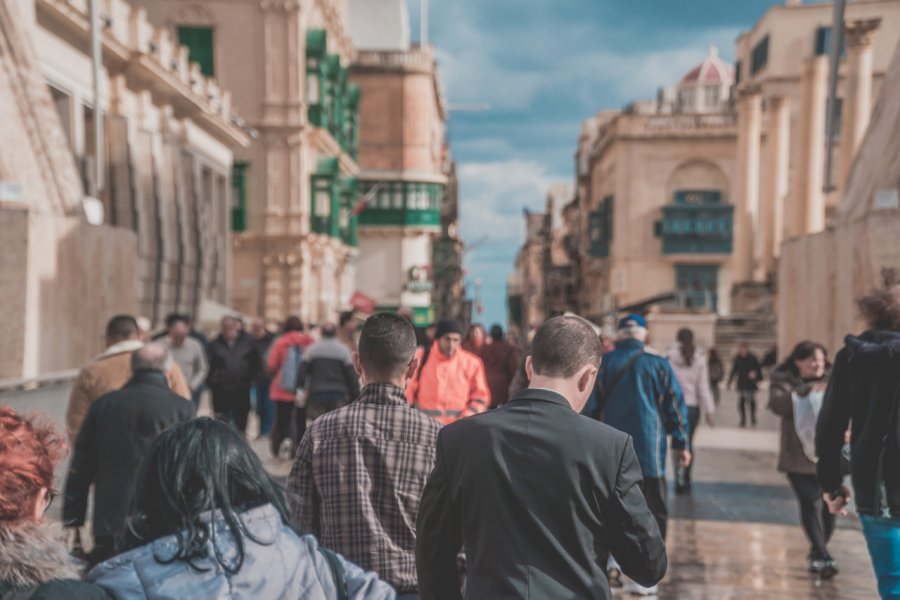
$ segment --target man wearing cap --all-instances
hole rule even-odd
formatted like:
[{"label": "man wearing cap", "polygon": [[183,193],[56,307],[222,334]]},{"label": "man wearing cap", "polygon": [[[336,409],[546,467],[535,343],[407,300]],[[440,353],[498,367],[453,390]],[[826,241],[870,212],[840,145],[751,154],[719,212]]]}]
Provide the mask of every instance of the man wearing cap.
[{"label": "man wearing cap", "polygon": [[[641,315],[631,314],[619,321],[616,349],[605,355],[597,379],[597,406],[593,416],[611,426],[632,436],[643,475],[641,486],[646,501],[658,524],[661,533],[665,538],[667,522],[667,496],[665,474],[667,435],[671,436],[671,445],[676,463],[686,467],[690,462],[688,414],[680,387],[667,359],[645,348],[648,332],[646,320]],[[626,584],[631,592],[644,595],[652,594],[655,589],[642,587],[628,580]],[[609,573],[612,586],[620,574],[616,564],[611,564]]]},{"label": "man wearing cap", "polygon": [[480,358],[462,349],[462,327],[458,321],[445,320],[437,323],[434,343],[419,354],[420,367],[407,388],[407,397],[411,405],[431,416],[444,425],[451,423],[459,419],[486,411],[490,403],[490,394],[483,364]]}]

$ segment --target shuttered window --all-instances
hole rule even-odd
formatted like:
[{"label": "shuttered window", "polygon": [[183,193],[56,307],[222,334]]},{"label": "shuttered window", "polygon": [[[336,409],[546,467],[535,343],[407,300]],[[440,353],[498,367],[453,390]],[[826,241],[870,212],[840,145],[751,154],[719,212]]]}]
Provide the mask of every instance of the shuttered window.
[{"label": "shuttered window", "polygon": [[178,40],[181,45],[186,45],[189,49],[189,61],[198,63],[203,74],[208,77],[212,77],[215,73],[214,56],[214,40],[213,29],[209,27],[187,26],[179,26],[177,29]]}]

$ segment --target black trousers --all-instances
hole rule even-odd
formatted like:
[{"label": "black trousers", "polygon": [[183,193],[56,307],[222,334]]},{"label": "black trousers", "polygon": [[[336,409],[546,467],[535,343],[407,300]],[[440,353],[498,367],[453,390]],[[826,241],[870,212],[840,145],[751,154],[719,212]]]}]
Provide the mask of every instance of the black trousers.
[{"label": "black trousers", "polygon": [[218,417],[231,423],[242,433],[246,433],[248,417],[251,408],[250,395],[250,386],[235,390],[211,390],[212,394],[213,411]]},{"label": "black trousers", "polygon": [[274,401],[276,409],[275,419],[270,437],[272,455],[277,457],[281,445],[284,439],[291,439],[295,451],[305,432],[307,416],[305,407],[298,407],[291,401]]},{"label": "black trousers", "polygon": [[788,473],[787,476],[800,505],[800,515],[802,524],[807,537],[811,545],[810,554],[811,558],[819,560],[830,560],[831,557],[827,549],[827,544],[830,539],[835,527],[835,515],[831,514],[822,498],[822,492],[814,475]]},{"label": "black trousers", "polygon": [[641,483],[641,489],[647,503],[648,507],[656,520],[661,534],[664,540],[666,538],[668,514],[667,505],[667,490],[665,478],[644,478]]},{"label": "black trousers", "polygon": [[680,467],[675,464],[676,482],[676,489],[689,487],[691,483],[691,475],[693,466],[696,459],[696,454],[693,443],[695,433],[700,420],[701,411],[699,407],[691,406],[687,406],[690,429],[689,436],[689,445],[692,457],[691,463],[686,467]]},{"label": "black trousers", "polygon": [[739,407],[741,422],[741,426],[746,426],[747,414],[749,412],[751,424],[756,425],[756,390],[739,390]]}]

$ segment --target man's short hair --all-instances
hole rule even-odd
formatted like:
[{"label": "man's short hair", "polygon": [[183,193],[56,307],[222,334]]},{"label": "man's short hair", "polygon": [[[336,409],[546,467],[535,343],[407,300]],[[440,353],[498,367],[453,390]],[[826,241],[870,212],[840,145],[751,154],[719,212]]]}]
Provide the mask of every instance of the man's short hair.
[{"label": "man's short hair", "polygon": [[602,344],[591,324],[583,318],[575,316],[561,316],[549,319],[539,327],[533,339],[531,352],[532,366],[535,374],[556,378],[566,378],[571,377],[587,364],[599,366],[602,356]]},{"label": "man's short hair", "polygon": [[108,321],[106,328],[105,335],[108,340],[124,340],[139,336],[141,331],[136,318],[130,315],[116,315]]},{"label": "man's short hair", "polygon": [[360,362],[364,370],[370,377],[393,378],[400,376],[408,366],[414,355],[417,348],[415,330],[411,322],[402,316],[390,313],[378,313],[367,319],[362,329],[358,347]]},{"label": "man's short hair", "polygon": [[168,371],[170,364],[170,353],[166,347],[157,343],[147,344],[131,354],[131,364],[132,372],[145,371],[155,371],[165,373]]},{"label": "man's short hair", "polygon": [[335,325],[331,323],[324,323],[320,329],[320,333],[323,339],[328,339],[335,338],[337,334],[337,329]]},{"label": "man's short hair", "polygon": [[355,314],[354,311],[345,311],[340,313],[339,318],[339,326],[342,327],[355,318]]},{"label": "man's short hair", "polygon": [[166,316],[165,322],[166,328],[170,328],[174,325],[178,323],[183,323],[188,326],[190,325],[190,318],[186,315],[178,313],[171,313]]}]

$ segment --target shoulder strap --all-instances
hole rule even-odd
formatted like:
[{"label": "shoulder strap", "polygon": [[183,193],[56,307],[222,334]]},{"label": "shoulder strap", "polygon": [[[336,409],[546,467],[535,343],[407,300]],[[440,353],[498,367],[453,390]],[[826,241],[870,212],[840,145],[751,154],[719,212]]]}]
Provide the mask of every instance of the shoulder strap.
[{"label": "shoulder strap", "polygon": [[644,352],[643,348],[641,350],[632,355],[625,365],[614,377],[607,388],[603,389],[603,394],[608,397],[612,392],[624,376],[634,365]]},{"label": "shoulder strap", "polygon": [[329,567],[336,590],[337,596],[337,600],[349,600],[349,595],[346,582],[344,570],[338,557],[334,552],[323,547],[319,546],[318,550],[325,559]]}]

